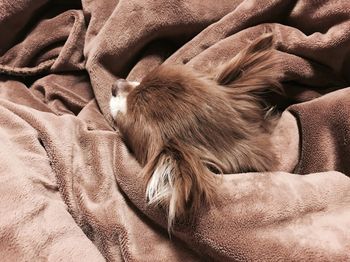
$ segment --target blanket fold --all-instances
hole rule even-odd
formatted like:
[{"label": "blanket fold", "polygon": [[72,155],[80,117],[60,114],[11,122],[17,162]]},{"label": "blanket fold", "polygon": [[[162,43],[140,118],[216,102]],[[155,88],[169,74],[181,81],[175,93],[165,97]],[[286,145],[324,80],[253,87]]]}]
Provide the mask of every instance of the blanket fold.
[{"label": "blanket fold", "polygon": [[[63,1],[4,0],[0,4],[0,251],[1,261],[83,261],[259,261],[350,261],[350,117],[350,2],[346,0],[313,1],[303,0],[283,0],[153,1],[147,0]],[[147,205],[140,173],[141,168],[126,147],[110,115],[109,104],[112,83],[120,77],[139,81],[154,68],[163,63],[184,65],[202,72],[230,59],[245,46],[267,29],[274,31],[276,54],[281,62],[279,74],[287,97],[277,103],[287,106],[272,137],[280,162],[279,172],[229,174],[223,175],[218,187],[218,200],[213,206],[204,206],[193,223],[177,222],[170,237],[166,230],[167,213],[161,208]]]},{"label": "blanket fold", "polygon": [[349,163],[350,153],[349,129],[350,119],[350,88],[346,88],[333,92],[331,96],[327,95],[318,99],[299,105],[295,105],[290,108],[290,111],[295,114],[299,122],[301,137],[301,152],[300,160],[296,169],[297,173],[306,174],[316,172],[316,170],[320,171],[337,170],[348,175],[350,174],[350,167]]},{"label": "blanket fold", "polygon": [[[49,15],[43,17],[38,21],[33,18],[33,21],[25,21],[28,23],[29,31],[25,36],[23,40],[9,48],[0,58],[0,73],[5,73],[11,75],[34,75],[50,71],[53,72],[58,72],[84,69],[85,60],[83,54],[84,39],[86,30],[85,21],[82,10],[69,10],[52,17],[52,13],[56,13],[57,11],[50,12],[48,9]],[[11,17],[7,17],[5,12],[0,20],[4,24],[8,24]],[[6,9],[7,2],[3,3]],[[25,5],[20,8],[28,8]],[[13,26],[16,30],[19,27]],[[17,18],[21,14],[19,11]],[[30,27],[31,23],[35,24]]]}]

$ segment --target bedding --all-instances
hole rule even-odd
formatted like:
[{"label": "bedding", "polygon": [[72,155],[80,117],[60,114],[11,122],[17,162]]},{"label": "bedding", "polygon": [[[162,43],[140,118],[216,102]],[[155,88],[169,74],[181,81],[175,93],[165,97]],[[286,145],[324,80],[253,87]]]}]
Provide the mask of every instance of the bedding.
[{"label": "bedding", "polygon": [[[252,261],[350,261],[350,2],[346,0],[313,1],[305,0],[197,0],[183,1],[119,0],[92,1],[2,0],[0,4],[0,253],[2,261]],[[218,199],[213,206],[203,208],[194,223],[176,223],[171,237],[166,231],[167,214],[162,209],[147,205],[140,175],[141,168],[123,143],[117,127],[111,120],[109,105],[112,84],[119,76],[136,82],[161,63],[183,64],[204,72],[208,67],[217,65],[231,58],[250,41],[268,29],[272,29],[276,37],[276,54],[281,59],[280,76],[286,95],[283,104],[284,111],[272,138],[277,149],[281,164],[278,172],[230,174],[223,175],[218,188]]]}]

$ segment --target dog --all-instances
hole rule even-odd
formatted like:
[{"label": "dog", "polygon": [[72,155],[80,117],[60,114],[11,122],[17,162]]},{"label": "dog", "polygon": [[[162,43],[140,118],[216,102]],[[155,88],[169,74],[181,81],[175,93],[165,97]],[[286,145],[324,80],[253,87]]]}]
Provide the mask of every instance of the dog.
[{"label": "dog", "polygon": [[168,215],[168,230],[171,230],[176,219],[191,218],[205,205],[215,202],[218,174],[258,171],[273,171],[277,164],[277,159],[273,152],[273,146],[270,140],[270,136],[278,118],[266,105],[261,95],[268,91],[281,92],[281,86],[278,80],[278,62],[273,51],[273,33],[264,33],[252,42],[229,61],[203,74],[185,65],[161,65],[144,77],[140,83],[119,79],[113,84],[110,104],[111,114],[127,146],[136,159],[143,167],[142,173],[145,180],[145,190],[148,203],[167,208]]}]

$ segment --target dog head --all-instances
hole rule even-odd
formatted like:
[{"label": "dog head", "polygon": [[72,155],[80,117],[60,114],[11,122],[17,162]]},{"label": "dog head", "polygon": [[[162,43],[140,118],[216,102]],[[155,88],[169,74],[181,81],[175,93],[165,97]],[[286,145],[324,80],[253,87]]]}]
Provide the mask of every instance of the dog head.
[{"label": "dog head", "polygon": [[269,89],[278,90],[279,86],[276,75],[276,62],[272,54],[273,34],[265,34],[235,56],[231,61],[216,68],[209,74],[203,75],[186,66],[162,65],[154,70],[138,83],[119,80],[113,86],[110,104],[112,115],[128,147],[142,166],[146,184],[146,195],[149,203],[165,206],[168,210],[168,226],[170,230],[175,218],[190,217],[206,203],[211,203],[215,198],[216,177],[213,173],[228,173],[250,171],[265,171],[273,168],[275,161],[269,140],[270,129],[273,124],[273,118],[268,116],[259,94]]}]

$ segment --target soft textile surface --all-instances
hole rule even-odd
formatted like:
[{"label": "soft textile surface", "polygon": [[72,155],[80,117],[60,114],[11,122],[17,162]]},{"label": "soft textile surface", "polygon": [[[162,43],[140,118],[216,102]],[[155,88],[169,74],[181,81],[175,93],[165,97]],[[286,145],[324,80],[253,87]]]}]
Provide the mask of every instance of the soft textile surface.
[{"label": "soft textile surface", "polygon": [[[350,261],[350,87],[350,29],[350,2],[346,0],[323,1],[295,0],[220,0],[160,1],[142,0],[68,1],[1,0],[0,5],[0,252],[1,261],[200,261],[207,260],[230,261],[262,260],[325,261]],[[230,58],[249,42],[265,30],[268,25],[276,34],[276,52],[281,58],[280,75],[288,97],[281,104],[290,106],[283,114],[273,138],[280,161],[280,172],[233,174],[220,177],[217,202],[212,207],[204,207],[193,224],[176,224],[170,240],[166,230],[166,214],[163,210],[147,206],[139,173],[141,168],[123,144],[116,127],[112,123],[108,108],[112,84],[119,76],[138,81],[160,63],[182,63],[202,71]]]}]

